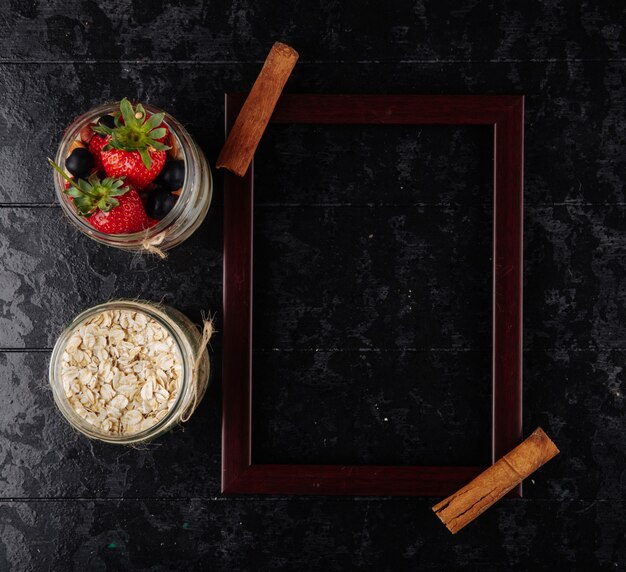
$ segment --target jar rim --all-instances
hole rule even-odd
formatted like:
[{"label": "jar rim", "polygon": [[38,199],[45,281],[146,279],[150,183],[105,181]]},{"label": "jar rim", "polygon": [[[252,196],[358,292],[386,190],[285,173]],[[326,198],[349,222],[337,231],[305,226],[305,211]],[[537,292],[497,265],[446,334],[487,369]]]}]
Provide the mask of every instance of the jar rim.
[{"label": "jar rim", "polygon": [[[184,402],[184,398],[191,383],[190,375],[193,369],[188,356],[184,349],[185,345],[182,332],[176,331],[178,328],[165,313],[160,314],[160,305],[152,302],[137,300],[115,299],[93,306],[79,313],[65,329],[58,338],[52,352],[49,369],[49,380],[55,401],[64,418],[77,430],[88,437],[114,444],[132,444],[146,441],[164,432],[172,424],[172,420],[179,414]],[[127,435],[117,435],[100,432],[96,426],[86,421],[71,407],[63,389],[63,385],[58,372],[60,365],[60,359],[72,334],[91,317],[105,311],[114,311],[116,310],[127,310],[144,313],[157,322],[174,339],[176,350],[181,361],[182,372],[180,385],[175,403],[167,411],[166,415],[149,428]]]},{"label": "jar rim", "polygon": [[[53,175],[56,194],[64,213],[80,231],[98,241],[113,245],[130,243],[135,246],[141,246],[143,242],[157,236],[173,224],[181,215],[185,209],[186,202],[190,200],[192,180],[190,176],[190,167],[193,159],[197,159],[190,136],[185,129],[170,113],[150,104],[144,104],[144,108],[152,113],[164,113],[164,122],[175,139],[185,161],[185,176],[180,197],[170,212],[154,226],[135,233],[108,234],[99,231],[87,223],[86,219],[78,215],[63,191],[65,187],[63,178],[55,171]],[[63,168],[69,148],[79,135],[80,131],[87,123],[91,123],[103,114],[119,110],[119,101],[99,105],[76,117],[63,133],[55,159],[56,163]]]}]

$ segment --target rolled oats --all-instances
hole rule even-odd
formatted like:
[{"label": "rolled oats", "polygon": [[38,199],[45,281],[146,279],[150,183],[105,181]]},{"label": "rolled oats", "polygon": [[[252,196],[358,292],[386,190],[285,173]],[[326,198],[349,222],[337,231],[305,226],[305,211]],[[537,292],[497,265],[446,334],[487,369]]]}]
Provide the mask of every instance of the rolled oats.
[{"label": "rolled oats", "polygon": [[93,316],[72,334],[62,354],[61,375],[64,393],[73,410],[85,420],[107,435],[129,435],[148,429],[164,418],[176,402],[182,379],[182,366],[181,359],[171,335],[153,318],[143,313],[129,310],[107,310]]}]

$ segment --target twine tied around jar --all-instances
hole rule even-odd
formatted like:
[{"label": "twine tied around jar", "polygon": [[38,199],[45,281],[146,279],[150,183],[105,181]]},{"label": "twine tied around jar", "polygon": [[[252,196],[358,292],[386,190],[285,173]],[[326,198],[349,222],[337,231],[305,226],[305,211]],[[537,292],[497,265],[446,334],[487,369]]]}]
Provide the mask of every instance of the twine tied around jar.
[{"label": "twine tied around jar", "polygon": [[[203,328],[201,337],[192,369],[192,379],[196,378],[199,373],[200,364],[205,356],[205,352],[214,333],[213,321],[209,318],[203,318]],[[181,414],[180,420],[183,424],[188,421],[194,412],[208,385],[208,379],[202,381],[197,379],[192,388],[192,397],[191,402],[186,411]]]},{"label": "twine tied around jar", "polygon": [[145,251],[156,255],[162,259],[166,259],[168,254],[159,248],[158,248],[163,242],[167,236],[167,232],[163,231],[154,237],[144,239],[141,245]]}]

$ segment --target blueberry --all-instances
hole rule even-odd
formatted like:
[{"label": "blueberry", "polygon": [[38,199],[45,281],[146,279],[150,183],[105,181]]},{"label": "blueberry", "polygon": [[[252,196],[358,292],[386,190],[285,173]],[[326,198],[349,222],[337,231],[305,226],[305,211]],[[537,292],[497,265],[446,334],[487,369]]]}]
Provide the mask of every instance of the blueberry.
[{"label": "blueberry", "polygon": [[146,211],[149,216],[154,219],[159,220],[163,219],[172,209],[176,203],[177,199],[177,196],[173,195],[166,189],[157,187],[157,188],[151,191],[148,197],[146,207]]},{"label": "blueberry", "polygon": [[167,190],[174,191],[182,187],[185,177],[185,165],[183,160],[174,160],[166,163],[159,175],[158,180]]},{"label": "blueberry", "polygon": [[94,166],[94,159],[88,149],[82,147],[78,147],[68,156],[65,162],[65,166],[70,173],[76,177],[85,179],[88,177]]},{"label": "blueberry", "polygon": [[106,114],[108,115],[104,115],[98,119],[97,123],[100,125],[111,128],[111,129],[115,128],[114,117],[110,115]]}]

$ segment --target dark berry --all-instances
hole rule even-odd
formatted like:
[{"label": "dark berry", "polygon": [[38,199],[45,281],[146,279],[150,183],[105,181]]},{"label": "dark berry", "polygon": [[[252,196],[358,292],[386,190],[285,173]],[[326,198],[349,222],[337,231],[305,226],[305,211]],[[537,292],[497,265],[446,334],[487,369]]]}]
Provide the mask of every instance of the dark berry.
[{"label": "dark berry", "polygon": [[161,188],[156,188],[149,194],[146,206],[146,211],[149,217],[158,220],[163,219],[172,209],[176,203],[177,197],[171,194],[167,189]]},{"label": "dark berry", "polygon": [[166,163],[159,174],[158,180],[167,190],[174,191],[182,187],[185,177],[185,165],[183,160],[174,160]]},{"label": "dark berry", "polygon": [[114,116],[108,115],[104,115],[98,119],[97,123],[106,127],[108,127],[111,129],[115,128]]},{"label": "dark berry", "polygon": [[140,197],[145,208],[148,202],[149,197],[151,193],[149,190],[143,189],[142,190],[138,190],[138,193]]},{"label": "dark berry", "polygon": [[82,147],[78,147],[68,156],[65,162],[65,166],[70,173],[76,177],[85,179],[88,177],[94,166],[94,159],[88,149]]}]

